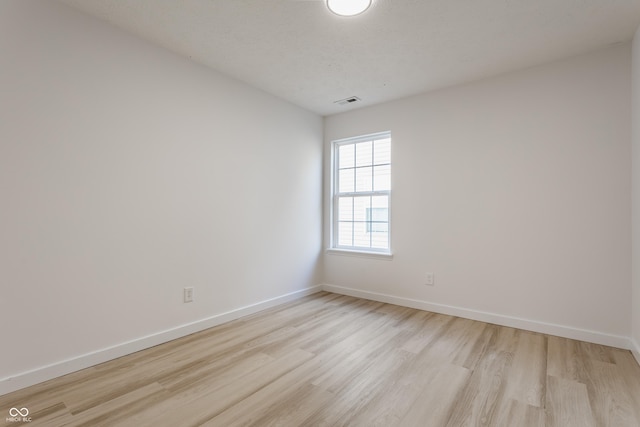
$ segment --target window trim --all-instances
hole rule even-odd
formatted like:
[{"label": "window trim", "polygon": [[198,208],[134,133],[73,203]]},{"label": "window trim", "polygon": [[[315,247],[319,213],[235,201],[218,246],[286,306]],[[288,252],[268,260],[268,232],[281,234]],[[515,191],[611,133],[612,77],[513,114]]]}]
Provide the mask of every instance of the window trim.
[{"label": "window trim", "polygon": [[[337,201],[339,196],[337,190],[339,170],[337,164],[338,146],[345,144],[353,144],[387,138],[391,139],[391,131],[380,132],[335,140],[331,141],[331,154],[330,217],[330,247],[326,249],[326,253],[332,254],[391,259],[393,257],[391,241],[392,232],[391,221],[392,212],[391,208],[392,186],[392,177],[390,176],[391,184],[389,190],[381,191],[371,191],[366,193],[373,196],[378,195],[383,195],[388,197],[388,248],[378,248],[351,246],[339,246],[337,241],[338,219],[338,205]],[[340,194],[343,196],[362,194],[355,191],[354,192]]]}]

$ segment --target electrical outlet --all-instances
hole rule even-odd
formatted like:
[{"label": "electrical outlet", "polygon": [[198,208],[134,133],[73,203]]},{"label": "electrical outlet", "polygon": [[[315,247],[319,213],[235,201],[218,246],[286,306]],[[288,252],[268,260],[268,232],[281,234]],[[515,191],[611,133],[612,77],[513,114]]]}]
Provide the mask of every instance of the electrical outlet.
[{"label": "electrical outlet", "polygon": [[183,294],[184,300],[183,302],[186,303],[193,302],[193,296],[194,288],[192,287],[185,287],[184,290]]},{"label": "electrical outlet", "polygon": [[435,280],[434,273],[428,272],[426,275],[425,280],[426,278],[425,284],[429,286],[434,286],[435,284]]}]

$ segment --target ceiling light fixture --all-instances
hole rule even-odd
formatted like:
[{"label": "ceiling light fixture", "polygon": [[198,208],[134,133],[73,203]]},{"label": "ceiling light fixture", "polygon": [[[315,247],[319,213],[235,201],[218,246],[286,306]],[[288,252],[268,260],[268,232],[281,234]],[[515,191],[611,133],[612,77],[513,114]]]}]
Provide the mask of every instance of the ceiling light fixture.
[{"label": "ceiling light fixture", "polygon": [[369,8],[373,0],[326,0],[327,8],[332,12],[337,15],[344,16],[353,16],[361,14]]}]

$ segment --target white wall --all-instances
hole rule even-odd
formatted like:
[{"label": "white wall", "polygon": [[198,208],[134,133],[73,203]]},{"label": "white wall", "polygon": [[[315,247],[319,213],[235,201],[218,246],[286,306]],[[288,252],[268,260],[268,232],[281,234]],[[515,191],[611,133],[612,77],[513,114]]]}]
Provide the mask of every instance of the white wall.
[{"label": "white wall", "polygon": [[[630,335],[631,261],[631,151],[630,147],[631,59],[629,43],[578,57],[470,84],[325,118],[325,168],[329,167],[329,142],[336,139],[386,130],[392,131],[393,148],[392,247],[395,256],[391,261],[326,254],[324,258],[324,282],[349,289],[342,291],[384,299],[412,303],[459,314],[625,346]],[[423,285],[426,271],[435,272],[436,284],[432,287]],[[328,182],[325,178],[325,226],[329,216]]]},{"label": "white wall", "polygon": [[[0,4],[0,322],[3,351],[0,355],[0,386],[14,376],[266,300],[305,289],[320,283],[317,259],[321,255],[322,118],[207,69],[60,4],[48,1],[2,0]],[[195,286],[195,303],[182,303],[182,288]]]},{"label": "white wall", "polygon": [[632,117],[632,124],[633,178],[632,185],[633,191],[632,196],[633,210],[632,219],[633,237],[632,268],[633,272],[632,276],[632,319],[633,323],[632,328],[632,336],[635,356],[640,364],[640,27],[633,38],[633,51],[632,56],[633,60],[632,77],[633,96]]}]

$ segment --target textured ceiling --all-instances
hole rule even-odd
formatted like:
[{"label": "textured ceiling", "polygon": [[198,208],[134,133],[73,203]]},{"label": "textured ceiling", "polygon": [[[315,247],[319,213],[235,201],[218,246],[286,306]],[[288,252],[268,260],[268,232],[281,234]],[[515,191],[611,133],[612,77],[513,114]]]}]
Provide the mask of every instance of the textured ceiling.
[{"label": "textured ceiling", "polygon": [[[373,6],[362,15],[350,18],[339,17],[327,11],[323,0],[60,0],[90,14],[101,18],[182,55],[322,115],[327,115],[531,66],[629,40],[640,23],[640,0],[373,0]],[[357,95],[362,102],[341,106],[333,101]]]}]

